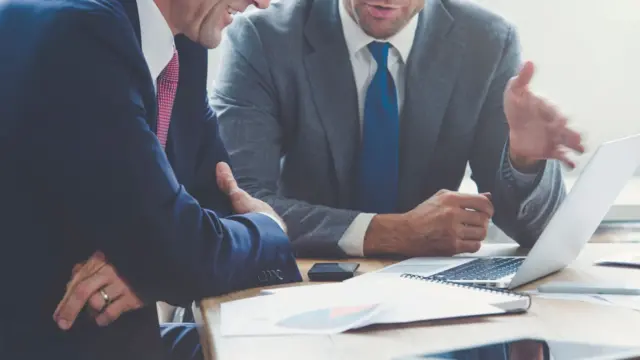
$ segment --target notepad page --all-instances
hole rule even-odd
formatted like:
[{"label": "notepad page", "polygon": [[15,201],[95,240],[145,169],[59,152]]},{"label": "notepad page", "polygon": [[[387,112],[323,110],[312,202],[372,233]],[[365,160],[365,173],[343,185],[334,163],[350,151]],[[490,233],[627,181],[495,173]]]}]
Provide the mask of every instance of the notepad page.
[{"label": "notepad page", "polygon": [[444,284],[425,282],[399,278],[393,281],[368,281],[355,284],[345,283],[288,288],[282,289],[270,295],[263,295],[252,298],[233,301],[221,304],[221,331],[224,336],[276,335],[292,334],[328,334],[341,332],[374,324],[392,324],[502,314],[504,310],[489,303],[481,297],[462,292]]},{"label": "notepad page", "polygon": [[492,305],[497,306],[506,311],[514,311],[522,309],[527,309],[529,305],[529,298],[518,294],[493,291],[489,288],[487,289],[443,282],[429,281],[425,279],[401,278],[371,278],[365,281],[359,282],[360,286],[369,282],[371,288],[385,288],[389,294],[405,294],[413,296],[425,296],[436,293],[442,298],[459,299],[468,299]]},{"label": "notepad page", "polygon": [[471,298],[480,302],[496,306],[506,311],[524,310],[529,307],[529,298],[516,295],[490,292],[482,289],[471,288],[448,284],[415,279],[409,279],[398,277],[368,277],[356,282],[350,281],[339,283],[300,286],[276,289],[263,290],[262,294],[286,294],[293,295],[301,293],[311,296],[327,296],[332,293],[356,293],[352,295],[361,298],[376,299],[381,302],[398,301],[409,297],[422,298],[431,296],[435,294],[443,298],[461,299],[467,299]]}]

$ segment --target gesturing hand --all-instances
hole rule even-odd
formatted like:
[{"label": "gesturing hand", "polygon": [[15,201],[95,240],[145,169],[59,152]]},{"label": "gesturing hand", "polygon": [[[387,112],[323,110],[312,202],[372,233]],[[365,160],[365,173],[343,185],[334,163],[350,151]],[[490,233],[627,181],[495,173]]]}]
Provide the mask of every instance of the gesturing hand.
[{"label": "gesturing hand", "polygon": [[116,320],[122,313],[140,308],[144,303],[137,297],[124,280],[119,277],[113,266],[109,264],[101,252],[96,252],[86,263],[74,265],[71,281],[68,283],[66,293],[54,312],[54,319],[61,329],[66,330],[71,327],[86,304],[91,315],[99,326],[105,326]]},{"label": "gesturing hand", "polygon": [[286,226],[284,222],[271,206],[260,200],[253,197],[239,187],[228,164],[222,162],[217,164],[216,169],[216,178],[219,189],[227,195],[230,199],[234,212],[238,214],[243,214],[255,212],[266,214],[271,217],[280,224],[284,231],[286,232]]},{"label": "gesturing hand", "polygon": [[510,154],[513,165],[520,169],[525,169],[534,165],[540,160],[551,159],[556,159],[561,161],[571,168],[575,167],[574,162],[569,159],[566,153],[568,149],[583,153],[584,148],[580,134],[567,127],[567,118],[553,106],[543,99],[530,91],[529,85],[534,73],[534,65],[527,61],[518,75],[514,77],[508,82],[504,95],[504,108],[510,131]]}]

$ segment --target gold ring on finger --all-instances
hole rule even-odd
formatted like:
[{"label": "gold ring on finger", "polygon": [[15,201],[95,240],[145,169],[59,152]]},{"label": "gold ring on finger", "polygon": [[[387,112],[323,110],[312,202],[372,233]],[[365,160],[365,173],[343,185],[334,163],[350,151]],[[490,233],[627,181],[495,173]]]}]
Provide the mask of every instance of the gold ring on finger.
[{"label": "gold ring on finger", "polygon": [[110,305],[111,301],[110,297],[109,296],[104,290],[105,289],[100,289],[99,292],[101,295],[104,301],[104,305],[103,306],[100,310],[100,312],[102,312]]}]

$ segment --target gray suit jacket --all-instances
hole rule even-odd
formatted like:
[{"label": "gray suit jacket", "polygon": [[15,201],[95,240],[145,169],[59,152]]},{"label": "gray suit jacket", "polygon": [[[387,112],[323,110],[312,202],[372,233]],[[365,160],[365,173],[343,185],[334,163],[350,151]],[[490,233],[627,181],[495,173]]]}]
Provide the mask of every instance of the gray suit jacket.
[{"label": "gray suit jacket", "polygon": [[[358,213],[353,206],[360,133],[356,87],[338,12],[338,0],[287,0],[273,4],[269,9],[237,17],[228,29],[228,38],[222,48],[222,65],[217,77],[212,101],[219,118],[221,135],[229,151],[234,171],[242,188],[273,206],[284,218],[298,256],[325,256],[344,255],[336,244]],[[504,232],[524,246],[531,246],[565,194],[559,164],[548,160],[531,190],[517,187],[505,150],[509,132],[503,109],[503,93],[508,79],[516,74],[520,66],[519,43],[514,29],[504,20],[473,4],[450,0],[428,0],[421,14],[413,47],[406,66],[406,94],[401,120],[400,209],[408,211],[441,189],[458,190],[468,162],[480,192],[491,192],[496,210],[493,220]]]}]

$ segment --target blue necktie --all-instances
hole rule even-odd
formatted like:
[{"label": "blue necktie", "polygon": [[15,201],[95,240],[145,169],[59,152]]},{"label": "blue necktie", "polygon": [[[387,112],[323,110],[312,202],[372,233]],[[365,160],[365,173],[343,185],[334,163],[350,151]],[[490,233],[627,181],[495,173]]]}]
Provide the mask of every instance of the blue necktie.
[{"label": "blue necktie", "polygon": [[371,42],[368,47],[377,64],[377,70],[367,90],[365,101],[363,121],[362,144],[360,158],[358,183],[356,192],[357,196],[357,210],[365,212],[382,213],[392,213],[397,211],[399,140],[399,117],[398,104],[395,85],[388,68],[387,60],[390,47],[389,43]]}]

